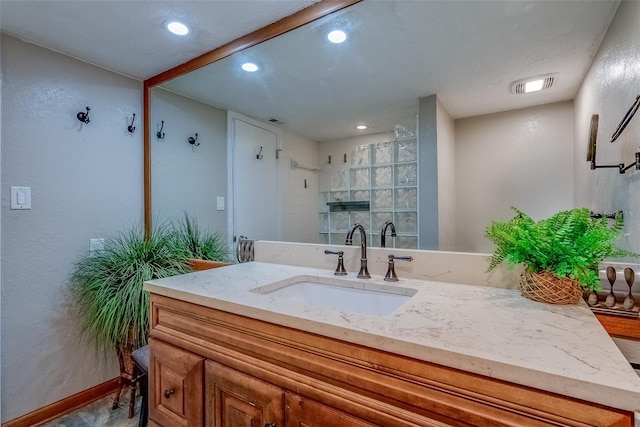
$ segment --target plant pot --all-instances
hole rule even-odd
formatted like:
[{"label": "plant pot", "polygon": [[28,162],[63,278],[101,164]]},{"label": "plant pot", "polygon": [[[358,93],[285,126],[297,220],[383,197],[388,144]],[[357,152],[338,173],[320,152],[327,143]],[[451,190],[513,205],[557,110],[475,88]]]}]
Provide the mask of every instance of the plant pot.
[{"label": "plant pot", "polygon": [[561,278],[548,271],[544,270],[538,273],[533,273],[526,270],[520,275],[520,289],[523,296],[536,301],[554,304],[575,304],[580,300],[583,295],[583,289],[577,281],[569,278]]}]

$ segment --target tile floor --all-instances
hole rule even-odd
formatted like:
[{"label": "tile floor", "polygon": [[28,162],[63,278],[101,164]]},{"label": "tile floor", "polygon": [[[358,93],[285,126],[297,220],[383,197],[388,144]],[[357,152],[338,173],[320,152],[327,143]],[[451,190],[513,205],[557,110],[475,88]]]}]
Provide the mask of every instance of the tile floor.
[{"label": "tile floor", "polygon": [[42,425],[42,427],[137,427],[141,400],[139,396],[136,397],[136,406],[134,418],[128,419],[128,411],[130,394],[129,389],[123,390],[119,409],[112,410],[113,395],[109,395],[64,416]]}]

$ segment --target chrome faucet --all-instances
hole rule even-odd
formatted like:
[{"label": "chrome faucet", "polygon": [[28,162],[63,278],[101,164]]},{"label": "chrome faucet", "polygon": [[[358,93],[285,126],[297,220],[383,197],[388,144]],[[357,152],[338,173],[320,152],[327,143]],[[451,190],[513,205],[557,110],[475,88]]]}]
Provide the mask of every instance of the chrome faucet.
[{"label": "chrome faucet", "polygon": [[390,221],[386,221],[383,225],[381,233],[381,247],[386,247],[386,233],[388,228],[391,227],[391,237],[396,237],[396,230],[394,224]]},{"label": "chrome faucet", "polygon": [[348,229],[345,244],[351,246],[352,244],[353,235],[356,229],[360,231],[361,243],[361,267],[357,277],[366,279],[371,277],[368,271],[367,264],[366,243],[366,231],[362,225],[358,223],[355,223]]}]

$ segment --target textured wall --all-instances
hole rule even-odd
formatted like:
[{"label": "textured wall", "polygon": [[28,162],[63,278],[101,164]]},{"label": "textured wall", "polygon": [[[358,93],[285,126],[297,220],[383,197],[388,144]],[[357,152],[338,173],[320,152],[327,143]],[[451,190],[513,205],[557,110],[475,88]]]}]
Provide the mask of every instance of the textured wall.
[{"label": "textured wall", "polygon": [[418,191],[420,220],[419,225],[419,248],[434,250],[439,249],[439,207],[438,192],[439,188],[438,155],[437,102],[437,95],[427,96],[419,99],[418,140],[419,148],[418,152],[419,166],[419,187]]},{"label": "textured wall", "polygon": [[[319,238],[318,232],[319,226],[318,206],[319,202],[319,182],[318,174],[307,170],[299,169],[293,170],[289,167],[291,159],[308,166],[319,166],[318,155],[318,143],[293,133],[282,131],[280,135],[281,144],[279,177],[283,191],[282,202],[282,230],[281,239],[285,241],[300,242],[317,242]],[[307,183],[306,189],[304,185],[305,179]]]},{"label": "textured wall", "polygon": [[599,123],[597,159],[598,164],[634,163],[634,152],[639,151],[640,139],[640,111],[632,120],[619,138],[612,144],[609,140],[617,125],[640,92],[640,5],[639,1],[622,1],[575,100],[575,154],[574,158],[575,180],[575,205],[588,207],[595,211],[624,211],[625,225],[625,236],[618,243],[636,252],[640,251],[640,172],[631,169],[621,176],[616,168],[591,170],[585,158],[591,114],[599,114]]},{"label": "textured wall", "polygon": [[[152,91],[151,102],[151,130],[152,176],[152,203],[153,221],[180,220],[185,211],[196,218],[200,227],[227,235],[227,210],[218,211],[216,203],[218,195],[227,198],[227,120],[225,111],[155,87]],[[163,119],[165,139],[156,139],[156,133]],[[197,147],[193,146],[186,141],[198,132]]]},{"label": "textured wall", "polygon": [[[2,203],[2,421],[7,421],[117,376],[117,364],[111,354],[97,357],[90,343],[80,342],[78,322],[70,311],[65,289],[73,263],[89,248],[89,240],[142,222],[142,124],[132,136],[127,131],[127,120],[133,112],[140,119],[142,104],[141,83],[4,35],[2,39]],[[30,186],[32,191],[32,209],[27,211],[10,210],[9,189],[11,185]],[[87,106],[91,107],[91,123],[82,126],[75,116]]]},{"label": "textured wall", "polygon": [[571,102],[558,103],[457,120],[456,125],[456,200],[457,250],[472,252],[493,252],[493,244],[484,237],[484,230],[493,220],[504,221],[514,216],[509,206],[515,206],[538,220],[548,217],[558,211],[573,208],[573,107]]},{"label": "textured wall", "polygon": [[[4,70],[2,66],[2,56],[0,53],[0,106],[2,106],[2,90],[4,78]],[[0,206],[0,261],[2,258],[2,209]],[[2,183],[2,151],[0,148],[0,196],[4,190]],[[1,310],[2,302],[2,293],[0,290],[0,332],[2,329],[2,308]],[[0,286],[2,282],[2,262],[0,262]],[[0,125],[2,122],[2,108],[0,108]],[[0,130],[0,147],[2,147],[2,133]],[[0,422],[2,419],[2,405],[0,405]],[[2,33],[0,33],[0,49],[2,45]],[[2,353],[2,343],[0,338],[0,356]],[[2,400],[2,389],[0,386],[0,403]],[[0,384],[2,384],[2,380],[1,367],[0,370]]]},{"label": "textured wall", "polygon": [[455,154],[456,137],[455,132],[455,122],[451,117],[442,102],[437,97],[436,104],[437,142],[438,188],[438,250],[455,250],[456,246],[456,232],[455,213],[456,209]]}]

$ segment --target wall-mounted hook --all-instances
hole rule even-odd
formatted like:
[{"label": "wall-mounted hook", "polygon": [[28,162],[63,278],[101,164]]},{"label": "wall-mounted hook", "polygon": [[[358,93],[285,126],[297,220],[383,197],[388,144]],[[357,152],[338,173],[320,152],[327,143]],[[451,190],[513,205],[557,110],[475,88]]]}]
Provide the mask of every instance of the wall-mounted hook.
[{"label": "wall-mounted hook", "polygon": [[156,135],[157,139],[164,139],[165,135],[166,134],[161,131],[163,131],[164,121],[161,121],[161,128],[157,131]]},{"label": "wall-mounted hook", "polygon": [[188,140],[189,144],[193,145],[194,146],[198,146],[201,144],[196,142],[198,138],[198,133],[195,133],[195,138],[193,137],[189,137]]},{"label": "wall-mounted hook", "polygon": [[77,119],[82,122],[86,124],[88,124],[90,121],[89,114],[90,108],[88,107],[86,107],[86,112],[78,112],[77,115]]},{"label": "wall-mounted hook", "polygon": [[135,113],[133,113],[132,121],[130,125],[127,128],[127,129],[129,133],[134,133],[136,128],[137,127],[133,126],[135,119]]},{"label": "wall-mounted hook", "polygon": [[261,145],[259,151],[256,155],[256,157],[258,160],[262,160],[263,159],[262,150],[263,152],[263,148]]}]

